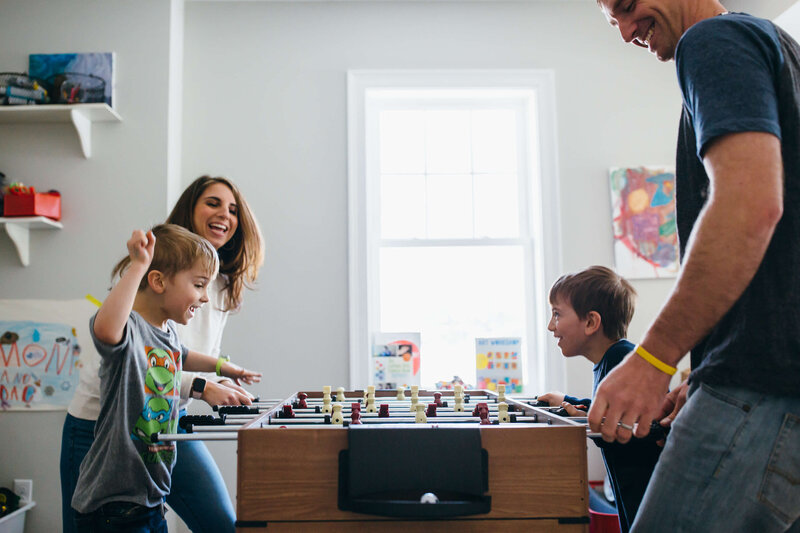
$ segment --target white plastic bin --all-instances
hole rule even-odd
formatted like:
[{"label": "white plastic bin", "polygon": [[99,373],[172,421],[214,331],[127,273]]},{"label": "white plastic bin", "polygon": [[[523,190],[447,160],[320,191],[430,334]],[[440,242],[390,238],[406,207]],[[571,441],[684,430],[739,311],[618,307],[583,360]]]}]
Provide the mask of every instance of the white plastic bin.
[{"label": "white plastic bin", "polygon": [[27,502],[22,501],[23,506],[10,514],[0,519],[0,533],[24,533],[25,518],[25,513],[36,505],[35,501]]}]

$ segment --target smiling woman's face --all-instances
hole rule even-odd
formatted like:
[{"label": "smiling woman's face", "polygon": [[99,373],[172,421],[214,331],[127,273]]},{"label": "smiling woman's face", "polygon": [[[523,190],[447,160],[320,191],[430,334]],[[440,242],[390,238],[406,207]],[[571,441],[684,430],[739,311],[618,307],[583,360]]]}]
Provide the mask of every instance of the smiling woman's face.
[{"label": "smiling woman's face", "polygon": [[215,249],[219,249],[233,237],[238,226],[238,207],[232,191],[222,183],[213,183],[203,191],[194,207],[192,220],[196,233],[211,242]]}]

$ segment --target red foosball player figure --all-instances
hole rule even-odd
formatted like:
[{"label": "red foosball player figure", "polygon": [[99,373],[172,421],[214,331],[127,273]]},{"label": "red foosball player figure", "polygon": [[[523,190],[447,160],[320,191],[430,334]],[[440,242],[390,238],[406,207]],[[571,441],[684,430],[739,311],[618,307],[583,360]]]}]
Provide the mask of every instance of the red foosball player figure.
[{"label": "red foosball player figure", "polygon": [[362,424],[361,417],[361,402],[351,403],[351,420],[350,424]]},{"label": "red foosball player figure", "polygon": [[389,410],[389,404],[380,404],[378,415],[378,417],[382,418],[386,418],[390,417]]},{"label": "red foosball player figure", "polygon": [[435,403],[431,403],[427,405],[426,416],[429,417],[436,417],[436,412],[437,404]]},{"label": "red foosball player figure", "polygon": [[435,405],[439,407],[443,406],[442,398],[441,400],[442,395],[440,392],[436,392],[435,391],[434,396]]},{"label": "red foosball player figure", "polygon": [[291,405],[289,404],[284,404],[283,407],[283,411],[280,417],[281,418],[295,418],[295,414]]},{"label": "red foosball player figure", "polygon": [[306,393],[300,392],[297,397],[299,401],[298,406],[298,408],[308,408],[306,400],[308,396]]}]

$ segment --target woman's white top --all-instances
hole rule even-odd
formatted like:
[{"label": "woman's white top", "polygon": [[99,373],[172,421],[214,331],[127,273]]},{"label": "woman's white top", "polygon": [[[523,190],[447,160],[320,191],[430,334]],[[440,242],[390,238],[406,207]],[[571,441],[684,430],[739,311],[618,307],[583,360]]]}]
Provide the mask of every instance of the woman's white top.
[{"label": "woman's white top", "polygon": [[[209,287],[208,293],[209,301],[197,310],[188,325],[176,324],[181,343],[193,351],[218,357],[220,353],[221,341],[229,312],[221,311],[224,297],[222,290],[224,279],[219,275]],[[84,346],[81,359],[83,365],[80,371],[79,383],[76,389],[72,400],[68,407],[68,413],[77,418],[88,420],[97,420],[100,410],[100,385],[99,374],[100,358],[93,346],[88,347]],[[191,401],[189,397],[192,381],[197,374],[210,380],[217,381],[224,380],[213,373],[202,373],[182,372],[180,396],[181,400],[180,407],[184,408]]]}]

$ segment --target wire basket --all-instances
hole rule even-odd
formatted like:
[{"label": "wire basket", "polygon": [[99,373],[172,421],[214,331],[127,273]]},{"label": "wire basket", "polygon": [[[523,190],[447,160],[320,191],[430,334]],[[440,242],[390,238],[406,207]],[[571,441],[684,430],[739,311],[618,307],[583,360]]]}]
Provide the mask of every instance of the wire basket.
[{"label": "wire basket", "polygon": [[52,76],[47,80],[48,84],[52,91],[52,98],[54,103],[69,104],[103,102],[105,101],[105,80],[95,75],[69,72],[65,72]]},{"label": "wire basket", "polygon": [[19,105],[42,104],[49,102],[48,92],[40,82],[24,73],[6,72],[0,72],[0,105]]}]

